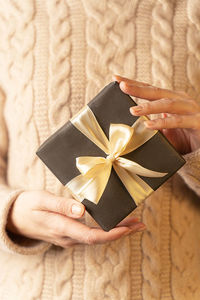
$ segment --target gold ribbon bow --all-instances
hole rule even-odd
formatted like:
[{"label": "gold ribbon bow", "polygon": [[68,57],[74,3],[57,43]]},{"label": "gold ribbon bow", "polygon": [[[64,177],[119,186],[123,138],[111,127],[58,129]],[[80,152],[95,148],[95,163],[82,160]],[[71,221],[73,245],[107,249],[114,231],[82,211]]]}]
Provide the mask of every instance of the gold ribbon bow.
[{"label": "gold ribbon bow", "polygon": [[66,186],[67,186],[75,197],[80,201],[87,199],[97,204],[103,193],[111,174],[112,166],[123,183],[131,196],[137,205],[145,198],[153,192],[153,189],[138,176],[137,175],[152,177],[164,177],[167,173],[156,172],[145,168],[138,164],[121,156],[133,151],[142,145],[154,136],[158,131],[147,129],[143,122],[148,118],[142,117],[138,118],[132,127],[124,124],[111,124],[109,132],[109,141],[107,138],[90,108],[86,106],[76,115],[70,120],[75,127],[107,154],[107,158],[101,157],[96,157],[86,156],[76,158],[76,165],[81,174],[72,179]]}]

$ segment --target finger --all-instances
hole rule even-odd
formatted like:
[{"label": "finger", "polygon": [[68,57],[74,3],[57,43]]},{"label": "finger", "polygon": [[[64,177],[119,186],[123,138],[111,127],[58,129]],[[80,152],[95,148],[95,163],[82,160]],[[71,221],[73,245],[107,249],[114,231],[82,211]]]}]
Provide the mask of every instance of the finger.
[{"label": "finger", "polygon": [[130,84],[133,84],[141,86],[150,86],[150,84],[143,82],[138,81],[126,78],[127,77],[123,77],[118,75],[113,75],[112,78],[113,80],[118,82],[119,83],[122,81],[126,82]]},{"label": "finger", "polygon": [[138,223],[139,222],[139,218],[135,217],[127,217],[121,221],[117,226],[129,226],[135,223]]},{"label": "finger", "polygon": [[[183,94],[179,92],[173,91],[166,89],[162,89],[157,87],[151,86],[146,86],[135,84],[130,84],[126,82],[122,81],[121,83],[120,81],[120,87],[123,92],[132,96],[136,97],[153,101],[156,100],[163,98],[169,98],[181,99],[183,98]],[[188,95],[188,98],[185,94],[185,98],[190,99]]]},{"label": "finger", "polygon": [[85,225],[75,220],[63,217],[62,225],[61,223],[59,229],[57,225],[57,234],[60,233],[60,235],[72,238],[72,239],[76,240],[81,243],[88,244],[99,244],[112,241],[118,239],[124,235],[134,232],[144,230],[144,226],[140,224],[133,224],[130,226],[125,226],[117,227],[107,232],[99,228],[92,228]]},{"label": "finger", "polygon": [[91,228],[87,231],[85,236],[84,243],[91,245],[92,244],[100,244],[113,241],[116,240],[125,235],[127,235],[131,233],[135,233],[138,231],[143,231],[145,228],[146,227],[136,224],[133,225],[128,227],[125,226],[121,227],[117,227],[107,232],[103,231],[102,229],[96,228]]},{"label": "finger", "polygon": [[164,118],[160,118],[153,120],[146,121],[145,124],[148,128],[162,130],[160,129],[175,128],[185,128],[196,129],[200,129],[200,114],[196,114],[195,116],[183,115],[185,116],[179,115],[173,115],[169,117]]},{"label": "finger", "polygon": [[191,114],[195,113],[200,112],[200,106],[194,100],[182,99],[175,99],[163,98],[165,99],[154,100],[156,101],[144,103],[138,106],[135,106],[130,108],[130,112],[134,115],[139,115],[137,116],[144,115],[161,113],[182,114]]},{"label": "finger", "polygon": [[52,242],[55,245],[63,248],[67,248],[77,245],[81,244],[75,240],[65,237],[62,238]]},{"label": "finger", "polygon": [[145,230],[146,229],[146,225],[144,223],[140,222],[139,223],[139,219],[134,217],[130,217],[132,218],[127,218],[119,223],[116,227],[127,226],[125,227],[133,228],[133,230],[136,225],[136,228],[140,229],[139,231]]},{"label": "finger", "polygon": [[48,194],[48,196],[45,195],[41,200],[40,203],[40,209],[56,213],[67,216],[73,218],[79,218],[83,216],[85,211],[85,206],[81,203],[72,198],[57,197],[52,194]]}]

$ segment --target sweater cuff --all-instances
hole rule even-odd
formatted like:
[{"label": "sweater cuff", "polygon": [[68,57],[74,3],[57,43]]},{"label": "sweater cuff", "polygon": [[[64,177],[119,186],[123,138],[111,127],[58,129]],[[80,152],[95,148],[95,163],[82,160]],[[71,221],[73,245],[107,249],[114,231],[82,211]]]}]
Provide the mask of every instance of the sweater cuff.
[{"label": "sweater cuff", "polygon": [[200,196],[200,149],[197,149],[196,151],[189,153],[183,156],[186,161],[186,163],[178,172],[178,174],[182,177],[185,182],[192,190],[196,192],[196,194]]},{"label": "sweater cuff", "polygon": [[41,241],[37,240],[33,240],[28,238],[11,233],[6,230],[7,220],[9,211],[13,203],[22,191],[23,190],[15,190],[15,191],[8,189],[4,189],[0,191],[0,248],[6,252],[22,254],[23,255],[32,255],[44,252],[50,248],[51,244]]}]

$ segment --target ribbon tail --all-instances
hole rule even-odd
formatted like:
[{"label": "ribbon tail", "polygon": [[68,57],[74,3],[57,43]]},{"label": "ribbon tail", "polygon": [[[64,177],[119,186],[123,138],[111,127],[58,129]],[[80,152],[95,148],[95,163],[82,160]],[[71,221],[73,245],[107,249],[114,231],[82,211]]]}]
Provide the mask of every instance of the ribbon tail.
[{"label": "ribbon tail", "polygon": [[105,163],[102,163],[95,166],[91,169],[85,174],[78,175],[66,184],[67,187],[78,201],[82,202],[85,198],[86,199],[96,204],[98,203],[104,191],[108,181],[111,173],[112,165],[110,162],[105,160]]},{"label": "ribbon tail", "polygon": [[154,171],[146,168],[135,162],[128,159],[122,157],[118,157],[116,161],[116,165],[120,166],[120,167],[125,169],[131,173],[147,177],[163,177],[169,173],[167,173]]},{"label": "ribbon tail", "polygon": [[153,192],[153,189],[145,182],[138,176],[133,172],[130,172],[124,168],[121,167],[116,164],[113,164],[114,169],[119,177],[126,188],[130,195],[133,199],[137,206],[148,196]]}]

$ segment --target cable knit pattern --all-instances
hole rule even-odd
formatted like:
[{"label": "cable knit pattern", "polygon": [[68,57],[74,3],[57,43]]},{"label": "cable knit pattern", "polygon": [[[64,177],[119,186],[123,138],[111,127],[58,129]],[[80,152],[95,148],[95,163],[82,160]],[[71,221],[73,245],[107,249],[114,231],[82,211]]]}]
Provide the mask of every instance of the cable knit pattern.
[{"label": "cable knit pattern", "polygon": [[[72,297],[72,282],[73,266],[73,262],[72,258],[73,248],[72,248],[65,250],[62,249],[57,247],[56,251],[55,262],[55,276],[53,280],[54,280],[54,289],[55,299],[71,299]],[[67,268],[65,267],[63,266],[67,266]]]},{"label": "cable knit pattern", "polygon": [[173,48],[172,38],[173,28],[172,24],[173,20],[173,15],[174,5],[172,0],[165,1],[161,0],[156,3],[152,12],[152,26],[151,30],[152,38],[151,50],[152,56],[152,74],[153,84],[163,87],[168,88],[172,88],[172,84],[171,79],[173,75],[173,66],[174,65],[170,64],[172,58]]},{"label": "cable knit pattern", "polygon": [[[84,299],[122,299],[125,297],[129,300],[129,289],[130,289],[128,277],[129,272],[127,256],[129,256],[128,245],[129,245],[128,240],[125,238],[120,241],[115,242],[107,245],[87,247],[86,270],[87,270],[86,277],[86,282],[90,282],[90,290],[85,284],[84,295]],[[120,289],[117,287],[120,281]],[[122,249],[119,252],[118,249]],[[106,268],[106,274],[104,271]],[[95,266],[95,269],[92,267]]]},{"label": "cable knit pattern", "polygon": [[[35,151],[43,141],[95,96],[111,79],[112,73],[118,73],[122,75],[169,88],[182,89],[199,101],[200,58],[199,54],[200,40],[199,0],[166,0],[118,0],[103,0],[99,1],[87,0],[26,0],[1,1],[0,10],[0,67],[0,208],[0,300],[36,300],[65,300],[111,300],[200,300],[199,280],[200,276],[199,260],[200,230],[200,164],[200,150],[186,155],[187,164],[174,176],[140,205],[132,214],[139,217],[147,226],[146,232],[133,234],[111,243],[92,246],[80,245],[64,249],[41,242],[37,242],[13,235],[6,231],[7,215],[12,204],[21,191],[33,189],[45,189],[57,195],[69,196],[68,192],[35,155]],[[81,221],[92,226],[97,224],[87,215]]]},{"label": "cable knit pattern", "polygon": [[173,87],[176,91],[177,90],[187,91],[189,84],[189,82],[187,76],[187,72],[186,68],[187,64],[187,51],[188,51],[187,47],[187,43],[186,36],[188,28],[187,3],[187,1],[183,0],[184,1],[175,1],[175,6],[173,24],[173,72],[174,70]]},{"label": "cable knit pattern", "polygon": [[199,82],[200,74],[200,19],[199,6],[199,2],[198,0],[194,0],[192,1],[188,1],[187,5],[189,22],[189,27],[187,33],[187,41],[189,53],[187,63],[187,72],[188,78],[191,84],[191,86],[188,90],[188,92],[200,102],[200,86]]},{"label": "cable knit pattern", "polygon": [[198,182],[199,182],[200,174],[200,151],[198,148],[198,150],[192,153],[185,155],[185,158],[187,162],[185,166],[180,171],[179,169],[179,173],[182,177],[185,182],[196,192],[199,197],[200,195],[200,188]]},{"label": "cable knit pattern", "polygon": [[[17,186],[16,182],[24,171],[27,175],[26,187],[29,187],[34,171],[34,164],[36,163],[35,150],[30,144],[37,141],[37,135],[33,115],[33,88],[32,84],[33,68],[33,51],[35,40],[33,23],[34,13],[33,3],[29,1],[19,6],[17,1],[9,1],[9,18],[14,21],[9,25],[9,46],[11,50],[8,59],[8,67],[9,81],[5,82],[6,86],[6,90],[9,90],[9,86],[13,84],[13,89],[11,93],[9,93],[9,98],[7,99],[6,108],[9,112],[6,120],[12,130],[9,133],[10,142],[9,147],[9,151],[13,151],[17,149],[27,149],[24,153],[24,158],[27,163],[23,165],[23,167],[20,166],[21,154],[20,150],[15,152],[18,157],[16,157],[13,162],[13,157],[10,155],[8,170],[7,174],[10,185]],[[18,125],[16,125],[16,119],[19,119]],[[23,182],[24,178],[20,178],[21,182]],[[17,144],[12,142],[17,140]],[[25,131],[27,137],[25,138]],[[17,171],[21,169],[20,173]]]},{"label": "cable knit pattern", "polygon": [[151,197],[145,202],[143,212],[143,221],[146,225],[148,229],[143,235],[142,240],[143,258],[142,263],[143,277],[144,279],[142,285],[142,294],[144,298],[155,299],[159,299],[160,295],[160,288],[159,284],[160,278],[159,279],[160,273],[160,256],[159,258],[160,250],[160,239],[156,238],[159,236],[160,221],[161,215],[156,214],[157,210],[161,210],[161,202],[154,197],[151,201]]},{"label": "cable knit pattern", "polygon": [[[0,295],[1,299],[14,299],[18,300],[25,299],[29,300],[36,299],[40,299],[42,291],[41,280],[43,277],[43,255],[32,256],[32,260],[30,265],[29,263],[30,259],[30,256],[18,256],[17,262],[15,256],[8,255],[7,253],[0,257],[1,269],[0,281],[1,287],[5,285],[4,289],[1,288]],[[29,268],[22,268],[22,264],[24,266],[28,265],[29,264]],[[21,288],[19,291],[19,286]]]},{"label": "cable knit pattern", "polygon": [[[190,203],[185,199],[174,193],[172,200],[172,211],[176,210],[176,216],[172,215],[171,219],[172,233],[171,231],[172,245],[172,265],[171,263],[172,271],[172,276],[171,280],[173,298],[176,299],[199,299],[200,294],[197,287],[194,283],[195,278],[199,277],[199,270],[195,268],[195,265],[199,264],[196,255],[197,248],[191,246],[195,241],[199,239],[198,235],[195,235],[195,227],[197,226],[196,222],[195,203]],[[182,190],[188,193],[186,188],[180,182],[179,178],[174,177],[173,185],[179,185]],[[192,197],[196,201],[200,200],[198,198]],[[184,286],[184,289],[180,288]]]},{"label": "cable knit pattern", "polygon": [[[57,0],[47,1],[47,5],[48,9],[50,25],[50,35],[51,43],[49,44],[50,48],[50,65],[49,76],[50,74],[49,83],[49,98],[50,102],[49,119],[51,123],[51,127],[53,131],[54,131],[70,117],[69,105],[67,105],[67,101],[69,101],[70,93],[70,84],[69,80],[70,74],[70,57],[71,45],[70,40],[71,32],[71,28],[69,20],[69,8],[64,0],[57,1]],[[58,12],[55,14],[54,12]]]},{"label": "cable knit pattern", "polygon": [[[135,71],[134,44],[135,34],[133,19],[133,14],[134,10],[137,5],[137,2],[125,0],[116,1],[112,0],[110,1],[102,0],[97,3],[92,0],[85,0],[83,2],[87,15],[88,15],[86,31],[88,46],[86,65],[86,70],[88,79],[88,83],[86,91],[86,100],[87,102],[101,89],[102,85],[111,80],[111,74],[116,73],[125,74],[126,76],[133,77]],[[123,48],[119,47],[123,43]]]},{"label": "cable knit pattern", "polygon": [[[162,289],[160,282],[162,274],[162,259],[161,254],[163,249],[161,247],[161,241],[159,237],[162,224],[162,215],[156,212],[162,210],[162,202],[159,193],[161,191],[157,191],[154,196],[149,198],[144,204],[143,213],[143,221],[146,225],[148,229],[143,235],[142,239],[143,257],[142,266],[144,277],[142,288],[142,294],[144,298],[155,299],[160,299]],[[172,51],[172,31],[173,9],[173,1],[156,1],[156,2],[152,10],[152,16],[151,37],[152,37],[151,44],[152,61],[151,65],[152,69],[152,83],[159,86],[171,88],[170,84],[173,73],[173,67],[171,63]],[[170,207],[167,202],[163,204],[163,211],[165,211],[165,215],[169,216],[169,211]],[[169,243],[169,239],[165,239],[165,243]],[[169,276],[165,269],[165,277]],[[164,186],[162,194],[164,196]],[[166,217],[165,222],[169,221]],[[166,249],[163,251],[167,252]]]},{"label": "cable knit pattern", "polygon": [[[7,69],[5,77],[2,76],[2,84],[5,90],[5,94],[6,100],[5,104],[1,102],[1,131],[5,129],[3,108],[10,110],[6,120],[8,126],[13,129],[9,133],[9,149],[8,153],[9,161],[12,165],[12,159],[10,153],[15,147],[16,159],[15,161],[17,170],[12,169],[13,175],[12,180],[9,171],[9,166],[7,169],[7,180],[10,186],[6,186],[6,179],[1,187],[0,197],[1,199],[1,232],[0,237],[2,249],[16,254],[16,252],[23,254],[34,254],[46,250],[49,246],[45,243],[28,243],[28,240],[22,240],[19,244],[15,238],[10,238],[5,229],[9,209],[13,202],[21,191],[17,183],[18,190],[13,190],[16,186],[16,177],[25,184],[27,189],[29,187],[28,180],[31,180],[32,172],[35,159],[34,150],[31,144],[35,139],[35,127],[33,117],[33,103],[32,84],[33,62],[34,32],[33,23],[34,11],[33,6],[29,1],[19,7],[16,1],[10,1],[7,8],[7,12],[2,19],[4,23],[4,31],[7,23],[7,27],[8,34],[4,41],[1,54],[4,56],[3,66]],[[31,299],[40,297],[42,288],[41,283],[43,276],[42,256],[36,256],[31,263],[30,268],[26,268],[25,257],[22,264],[19,258],[14,264],[12,260],[13,256],[5,253],[5,257],[1,251],[1,268],[3,276],[1,278],[1,286],[5,286],[5,289],[1,291],[1,299],[11,299],[15,296],[15,299]],[[18,163],[21,158],[21,152],[16,149],[25,149],[23,158],[28,162],[29,170],[25,164],[20,168]],[[1,143],[7,145],[7,137],[4,132],[0,135],[5,139],[1,139]],[[24,172],[28,181],[19,176]],[[19,119],[18,126],[16,126],[16,122],[14,116]],[[24,287],[20,291],[16,291],[18,286]],[[10,271],[14,265],[17,267],[11,273]],[[37,276],[37,280],[33,280],[33,273]],[[10,86],[13,86],[13,91],[8,93],[10,90]],[[11,24],[6,21],[12,19]],[[9,54],[5,52],[10,48]],[[33,292],[29,295],[30,288]],[[11,284],[13,289],[8,288]],[[16,146],[14,140],[18,142]],[[1,160],[3,154],[1,150]],[[1,168],[6,167],[1,164]],[[6,176],[6,173],[0,176]],[[5,69],[0,70],[5,72]],[[19,174],[19,167],[21,170]],[[1,183],[3,178],[1,177]]]},{"label": "cable knit pattern", "polygon": [[[5,38],[2,44],[1,52],[3,59],[3,68],[7,68],[7,72],[4,78],[1,76],[2,85],[5,91],[4,100],[0,99],[1,105],[0,113],[1,125],[1,143],[0,148],[1,158],[0,160],[2,172],[0,182],[2,183],[1,190],[1,226],[3,230],[1,231],[2,243],[2,248],[7,248],[11,251],[16,251],[20,253],[33,254],[40,250],[44,251],[49,247],[44,242],[37,248],[35,242],[30,249],[21,247],[14,243],[14,240],[10,240],[5,230],[7,216],[9,209],[16,198],[23,189],[21,184],[24,183],[28,189],[30,187],[32,172],[34,168],[35,159],[34,150],[31,146],[32,141],[36,142],[36,130],[34,122],[32,105],[33,105],[32,83],[33,61],[34,33],[33,24],[34,10],[33,5],[27,3],[19,7],[15,1],[10,1],[7,13],[1,19],[3,23],[1,28],[4,33],[7,25],[8,34]],[[18,164],[21,159],[21,148],[26,149],[24,153],[24,158],[27,162],[21,169],[20,173]],[[9,133],[9,149],[7,149],[8,143],[7,131],[5,126],[10,126],[13,129]],[[4,114],[4,109],[9,111],[6,120],[7,124],[5,125]],[[9,152],[15,151],[17,157],[13,160]],[[9,158],[9,164],[6,171],[5,162],[7,154]],[[12,169],[13,175],[11,180],[9,165],[15,164]],[[25,38],[29,37],[26,43],[23,42],[22,32]],[[19,176],[23,173],[27,175],[24,179]],[[16,185],[16,177],[22,183]],[[19,118],[19,122],[17,127],[15,117]],[[6,47],[8,47],[12,50],[7,54]],[[11,85],[14,89],[8,94]],[[11,18],[14,23],[7,23]],[[9,187],[5,186],[8,181]],[[25,97],[26,101],[22,102]],[[16,144],[14,140],[18,142]],[[8,153],[4,153],[8,150]]]}]

